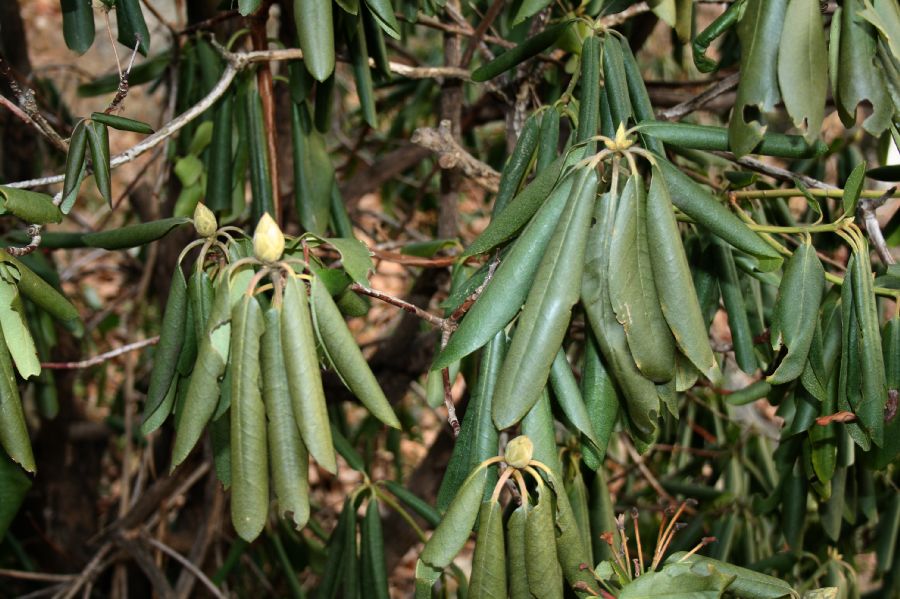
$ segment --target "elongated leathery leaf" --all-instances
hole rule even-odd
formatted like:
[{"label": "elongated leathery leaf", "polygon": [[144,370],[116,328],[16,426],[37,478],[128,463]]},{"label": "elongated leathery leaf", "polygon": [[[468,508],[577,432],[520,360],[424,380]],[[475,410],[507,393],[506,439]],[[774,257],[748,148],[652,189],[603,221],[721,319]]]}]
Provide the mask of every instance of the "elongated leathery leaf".
[{"label": "elongated leathery leaf", "polygon": [[220,379],[224,373],[230,350],[231,328],[230,324],[231,312],[229,301],[229,285],[223,282],[218,284],[208,319],[203,331],[197,353],[197,360],[194,366],[187,389],[182,413],[178,417],[178,424],[173,448],[172,463],[173,468],[180,464],[192,450],[215,411],[220,393]]},{"label": "elongated leathery leaf", "polygon": [[859,321],[854,299],[857,289],[853,283],[858,259],[854,251],[848,260],[846,273],[850,284],[841,285],[841,336],[840,365],[837,402],[839,410],[850,410],[857,414],[857,421],[845,423],[844,428],[853,441],[867,452],[871,447],[871,437],[867,430],[863,427],[863,423],[869,423],[875,416],[870,409],[861,417],[858,412],[871,406],[863,406],[861,386],[862,368],[860,362],[861,354]]},{"label": "elongated leathery leaf", "polygon": [[559,405],[563,412],[576,429],[587,437],[595,446],[599,443],[576,381],[563,348],[561,346],[552,362],[549,379],[555,396]]},{"label": "elongated leathery leaf", "polygon": [[390,595],[388,588],[388,584],[384,553],[384,543],[381,520],[376,499],[371,499],[368,503],[362,527],[362,550],[364,557],[364,567],[368,567],[373,585],[366,588],[366,596],[378,599],[389,599]]},{"label": "elongated leathery leaf", "polygon": [[285,516],[290,512],[295,527],[299,530],[305,525],[309,517],[308,453],[302,441],[294,417],[284,361],[281,334],[281,309],[273,307],[265,312],[265,331],[262,337],[261,370],[266,414],[268,423],[267,432],[274,489],[280,515]]},{"label": "elongated leathery leaf", "polygon": [[38,375],[41,370],[40,361],[37,355],[37,350],[26,320],[23,306],[14,277],[6,265],[0,265],[0,323],[10,354],[18,372],[25,379]]},{"label": "elongated leathery leaf", "polygon": [[373,128],[377,128],[377,113],[375,103],[374,90],[369,62],[369,54],[363,26],[361,19],[357,19],[354,26],[354,21],[350,20],[345,21],[345,27],[347,35],[347,44],[349,48],[361,113],[366,123]]},{"label": "elongated leathery leaf", "polygon": [[295,200],[302,226],[308,231],[321,235],[325,233],[329,222],[332,187],[334,182],[334,170],[321,135],[314,127],[305,102],[301,104],[292,104],[292,124],[293,160],[295,180]]},{"label": "elongated leathery leaf", "polygon": [[514,244],[477,301],[468,312],[446,346],[435,359],[432,369],[442,368],[479,348],[506,326],[519,310],[527,295],[542,257],[553,233],[556,223],[565,207],[572,183],[570,178],[553,192]]},{"label": "elongated leathery leaf", "polygon": [[632,356],[639,370],[650,379],[657,382],[666,382],[674,376],[675,361],[674,342],[661,309],[653,274],[647,227],[647,200],[642,181],[637,175],[629,178],[622,193],[616,215],[609,252],[609,297],[617,319],[623,326]]},{"label": "elongated leathery leaf", "polygon": [[0,214],[9,213],[29,223],[39,224],[58,223],[62,221],[62,213],[49,195],[0,185]]},{"label": "elongated leathery leaf", "polygon": [[[507,593],[506,554],[503,527],[503,511],[501,505],[496,501],[486,501],[481,504],[479,519],[479,527],[472,565],[472,574],[469,587],[470,596],[474,599],[482,598],[487,599],[506,599]],[[513,575],[523,575],[525,572],[517,572]]]},{"label": "elongated leathery leaf", "polygon": [[735,265],[732,249],[719,241],[714,248],[717,263],[719,282],[723,303],[728,315],[728,321],[736,360],[738,365],[744,372],[751,373],[757,369],[757,361],[753,346],[753,336],[751,331],[746,309],[743,294]]},{"label": "elongated leathery leaf", "polygon": [[657,160],[660,171],[667,182],[673,204],[699,224],[735,247],[755,257],[758,262],[758,268],[764,272],[775,270],[781,266],[782,258],[777,252],[718,201],[702,186],[692,180],[666,159]]},{"label": "elongated leathery leaf", "polygon": [[599,178],[593,169],[584,169],[577,175],[569,200],[543,256],[520,318],[496,386],[493,410],[494,423],[501,429],[511,426],[520,420],[533,406],[546,382],[554,356],[564,337],[579,290],[572,282],[581,280],[585,248]]},{"label": "elongated leathery leaf", "polygon": [[115,129],[119,130],[146,134],[150,134],[154,133],[153,127],[141,121],[121,116],[97,112],[93,112],[90,117],[92,121],[104,124]]},{"label": "elongated leathery leaf", "polygon": [[[492,420],[492,402],[496,380],[506,352],[506,332],[501,330],[488,343],[482,351],[478,373],[462,423],[462,429],[457,439],[438,492],[436,504],[439,509],[445,509],[450,503],[465,479],[482,461],[497,455],[499,434]],[[492,491],[493,483],[496,479],[496,472],[490,471],[485,490],[486,495]]]},{"label": "elongated leathery leaf", "polygon": [[60,0],[63,23],[63,32],[66,45],[72,51],[82,54],[90,48],[94,40],[95,32],[93,9],[91,0]]},{"label": "elongated leathery leaf", "polygon": [[90,149],[91,161],[95,183],[100,194],[110,208],[112,208],[109,141],[108,128],[105,124],[91,122],[86,125],[88,148]]},{"label": "elongated leathery leaf", "polygon": [[542,463],[561,476],[562,472],[556,441],[556,430],[548,393],[546,387],[542,392],[540,397],[523,419],[521,423],[521,433],[533,442],[533,459]]},{"label": "elongated leathery leaf", "polygon": [[540,129],[537,116],[534,114],[526,120],[512,153],[502,172],[493,209],[494,214],[500,214],[517,193],[530,165],[537,147]]},{"label": "elongated leathery leaf", "polygon": [[[144,405],[144,416],[141,425],[141,432],[146,435],[153,431],[147,425],[151,417],[162,404],[172,385],[178,360],[186,333],[185,326],[187,319],[187,282],[184,278],[184,273],[179,266],[173,275],[159,336],[159,342],[153,355],[153,371],[150,375],[150,386],[147,390],[147,399]],[[157,420],[158,424],[162,424],[162,420]]]},{"label": "elongated leathery leaf", "polygon": [[32,482],[22,469],[3,453],[0,451],[0,540],[2,540],[9,526],[14,519],[31,486]]},{"label": "elongated leathery leaf", "polygon": [[580,82],[581,90],[579,101],[578,127],[574,139],[575,143],[585,141],[597,134],[599,117],[600,96],[602,92],[600,85],[601,40],[597,36],[589,35],[583,42],[581,54],[581,75]]},{"label": "elongated leathery leaf", "polygon": [[594,334],[589,329],[586,334],[584,361],[582,368],[581,394],[597,438],[596,448],[587,443],[582,446],[582,453],[585,464],[591,469],[596,471],[601,468],[606,452],[619,413],[619,399],[615,384],[599,353],[598,343]]},{"label": "elongated leathery leaf", "polygon": [[679,563],[708,565],[725,576],[734,577],[733,582],[727,587],[729,592],[746,599],[777,599],[785,597],[799,597],[798,593],[786,582],[774,577],[724,562],[695,554],[688,556],[686,552],[675,552],[667,558],[666,563]]},{"label": "elongated leathery leaf", "polygon": [[658,170],[654,169],[647,200],[647,228],[650,262],[662,312],[680,351],[710,380],[717,381],[722,377],[709,344],[707,330],[689,268],[687,258],[674,215],[666,181]]},{"label": "elongated leathery leaf", "polygon": [[281,322],[282,332],[281,336],[284,353],[284,360],[293,408],[294,417],[305,444],[311,454],[322,467],[331,472],[336,472],[336,464],[318,359],[315,349],[315,339],[305,285],[291,276],[286,282]]},{"label": "elongated leathery leaf", "polygon": [[622,52],[622,48],[618,40],[612,35],[608,35],[604,41],[603,54],[604,80],[604,86],[614,129],[618,128],[620,124],[628,128],[630,119],[634,117]]},{"label": "elongated leathery leaf", "polygon": [[515,47],[505,51],[489,62],[472,72],[472,80],[476,82],[484,82],[497,76],[544,51],[557,41],[574,20],[567,20],[548,27],[536,35],[528,38],[523,42]]},{"label": "elongated leathery leaf", "polygon": [[508,561],[507,571],[509,575],[509,598],[514,599],[531,599],[531,595],[528,589],[526,556],[525,551],[525,525],[527,517],[528,506],[523,504],[512,512],[507,523],[506,544],[506,549]]},{"label": "elongated leathery leaf", "polygon": [[381,388],[348,328],[339,310],[319,279],[315,278],[312,284],[312,292],[313,312],[318,333],[326,351],[340,376],[354,395],[361,401],[371,414],[388,426],[399,429],[400,424]]},{"label": "elongated leathery leaf", "polygon": [[866,130],[876,136],[881,134],[891,123],[892,102],[886,88],[883,71],[874,64],[877,41],[877,34],[874,27],[860,14],[865,4],[860,0],[848,0],[843,5],[841,16],[836,86],[834,96],[839,115],[845,127],[850,127],[855,124],[858,105],[863,102],[870,103],[873,112],[861,123]]},{"label": "elongated leathery leaf", "polygon": [[594,221],[589,234],[589,241],[585,254],[585,266],[582,281],[581,297],[592,329],[597,339],[601,352],[610,371],[623,393],[626,409],[624,413],[632,432],[639,441],[638,449],[650,447],[658,432],[659,401],[655,385],[639,372],[630,354],[624,331],[616,319],[609,300],[607,275],[609,259],[609,248],[615,215],[616,198],[608,192],[598,200],[594,213]]},{"label": "elongated leathery leaf", "polygon": [[741,45],[741,79],[738,86],[736,101],[729,123],[729,140],[732,149],[738,157],[751,152],[760,141],[766,129],[764,113],[773,111],[780,98],[777,76],[778,49],[784,23],[787,0],[761,0],[747,3],[745,11],[737,26],[737,32]]},{"label": "elongated leathery leaf", "polygon": [[317,596],[323,599],[331,599],[335,597],[341,577],[342,562],[343,555],[346,550],[346,532],[352,525],[354,541],[356,537],[356,523],[355,519],[356,513],[352,497],[346,496],[345,500],[336,526],[329,537],[326,547],[326,560],[323,573],[319,584]]},{"label": "elongated leathery leaf", "polygon": [[0,262],[11,265],[17,271],[14,275],[18,282],[19,291],[38,306],[60,321],[73,331],[81,331],[80,317],[75,306],[50,284],[35,273],[16,258],[10,255],[4,250],[0,248]]},{"label": "elongated leathery leaf", "polygon": [[548,486],[540,486],[537,505],[527,513],[525,525],[525,548],[526,572],[529,589],[532,595],[541,599],[563,599],[563,576],[557,556],[555,538],[554,510],[552,505],[553,494]]},{"label": "elongated leathery leaf", "polygon": [[164,219],[131,225],[112,230],[83,234],[82,239],[85,246],[113,250],[137,247],[160,239],[176,228],[191,222],[189,218],[181,217],[172,217]]},{"label": "elongated leathery leaf", "polygon": [[824,115],[828,79],[827,54],[823,24],[818,2],[814,0],[789,0],[778,55],[778,79],[785,106],[795,126],[806,128],[806,140],[812,141],[818,137]]},{"label": "elongated leathery leaf", "polygon": [[875,446],[883,446],[884,435],[885,409],[888,396],[884,359],[881,349],[882,344],[879,327],[879,319],[873,286],[872,270],[867,245],[864,241],[864,250],[856,253],[855,271],[850,272],[852,278],[854,307],[859,326],[859,331],[863,369],[861,373],[861,401],[855,408],[860,422],[869,434]]},{"label": "elongated leathery leaf", "polygon": [[[535,167],[536,172],[539,176],[546,171],[557,158],[560,132],[560,114],[558,110],[554,108],[546,110],[541,119],[538,146]],[[499,209],[495,202],[494,212],[499,213]]]},{"label": "elongated leathery leaf", "polygon": [[6,341],[0,330],[0,445],[9,457],[27,471],[34,473],[36,468],[15,376]]},{"label": "elongated leathery leaf", "polygon": [[588,570],[582,570],[581,564],[591,564],[591,548],[585,545],[585,533],[587,529],[587,522],[578,522],[572,507],[565,492],[562,480],[552,474],[551,478],[556,494],[556,509],[554,515],[557,556],[564,576],[571,587],[579,583],[599,593],[596,581]]},{"label": "elongated leathery leaf", "polygon": [[[882,330],[882,350],[885,367],[888,397],[896,397],[900,388],[900,315],[896,315],[886,322]],[[885,424],[884,446],[875,447],[873,465],[876,470],[883,469],[900,455],[900,416],[896,416]]]},{"label": "elongated leathery leaf", "polygon": [[726,589],[732,590],[731,584],[735,575],[728,576],[707,563],[689,564],[669,563],[660,570],[647,572],[626,585],[621,591],[618,597],[622,599],[720,599]]},{"label": "elongated leathery leaf", "polygon": [[[639,67],[628,43],[619,39],[619,44],[621,48],[624,69],[631,103],[635,118],[639,122],[656,117]],[[664,147],[660,141],[648,136],[642,135],[643,145],[649,150],[659,154],[664,154]],[[690,1],[687,6],[691,6]]]},{"label": "elongated leathery leaf", "polygon": [[[65,176],[62,196],[64,200],[72,197],[70,204],[74,201],[73,193],[76,195],[82,181],[85,176],[86,171],[85,164],[85,154],[87,143],[86,121],[82,120],[76,124],[69,142],[69,149],[66,156]],[[68,211],[63,208],[64,213]],[[65,200],[62,205],[65,206]]]},{"label": "elongated leathery leaf", "polygon": [[266,416],[260,388],[260,339],[265,326],[262,311],[255,296],[246,294],[232,312],[232,340],[231,463],[232,490],[231,503],[232,522],[238,535],[249,542],[256,538],[262,530],[267,519],[269,496],[267,452]]},{"label": "elongated leathery leaf", "polygon": [[391,0],[366,0],[366,5],[369,9],[383,31],[395,39],[400,39],[400,31],[399,24],[394,13],[394,9]]},{"label": "elongated leathery leaf", "polygon": [[488,226],[465,251],[464,256],[470,256],[486,252],[510,238],[531,220],[537,211],[559,194],[567,195],[572,183],[571,177],[566,177],[560,182],[560,175],[567,160],[566,155],[557,157],[546,169],[539,172],[535,178],[507,204],[495,205],[495,215]]},{"label": "elongated leathery leaf", "polygon": [[469,475],[435,531],[426,544],[420,556],[421,560],[427,564],[436,568],[444,568],[450,563],[463,546],[468,538],[478,514],[478,507],[481,503],[487,474],[487,469],[481,469]]},{"label": "elongated leathery leaf", "polygon": [[118,42],[133,50],[137,44],[138,51],[145,57],[149,51],[150,41],[150,34],[141,10],[139,0],[117,0],[115,7],[117,20]]},{"label": "elongated leathery leaf", "polygon": [[787,263],[773,314],[771,329],[772,346],[776,351],[783,345],[787,346],[788,352],[786,356],[773,374],[767,377],[766,381],[771,384],[783,384],[795,379],[801,375],[806,364],[816,326],[816,322],[825,284],[825,273],[814,248],[808,241],[799,247]]},{"label": "elongated leathery leaf", "polygon": [[[729,144],[728,129],[723,127],[676,122],[657,121],[648,119],[641,122],[638,126],[640,132],[653,138],[685,148],[712,151],[727,151],[731,149]],[[823,141],[809,142],[801,136],[766,131],[754,152],[762,155],[795,158],[813,158],[821,155],[829,149]]]}]

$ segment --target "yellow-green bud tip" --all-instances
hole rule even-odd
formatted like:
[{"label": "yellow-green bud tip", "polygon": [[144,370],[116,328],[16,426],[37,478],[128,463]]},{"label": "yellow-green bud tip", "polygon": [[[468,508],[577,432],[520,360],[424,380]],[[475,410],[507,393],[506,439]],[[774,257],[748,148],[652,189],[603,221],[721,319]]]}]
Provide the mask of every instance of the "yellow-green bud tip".
[{"label": "yellow-green bud tip", "polygon": [[202,203],[198,202],[194,211],[193,218],[194,227],[198,235],[204,238],[209,238],[214,236],[218,227],[216,219],[213,213]]},{"label": "yellow-green bud tip", "polygon": [[529,437],[522,435],[510,441],[506,446],[504,458],[508,465],[515,468],[524,468],[532,459],[534,447],[532,442]]},{"label": "yellow-green bud tip", "polygon": [[256,228],[253,238],[253,244],[254,254],[256,258],[263,262],[273,262],[281,258],[285,245],[285,239],[280,229],[272,217],[266,212],[260,220]]}]

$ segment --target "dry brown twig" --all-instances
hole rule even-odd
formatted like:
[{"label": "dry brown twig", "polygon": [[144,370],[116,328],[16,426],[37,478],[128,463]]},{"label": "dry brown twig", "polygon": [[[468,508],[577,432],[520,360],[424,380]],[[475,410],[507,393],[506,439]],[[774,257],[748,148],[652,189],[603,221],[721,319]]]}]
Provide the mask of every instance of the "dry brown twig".
[{"label": "dry brown twig", "polygon": [[467,177],[486,190],[493,193],[497,192],[500,178],[500,174],[488,165],[475,158],[457,143],[452,134],[450,121],[443,119],[437,129],[426,127],[416,129],[411,138],[412,143],[419,145],[438,154],[439,165],[445,169],[459,168]]}]

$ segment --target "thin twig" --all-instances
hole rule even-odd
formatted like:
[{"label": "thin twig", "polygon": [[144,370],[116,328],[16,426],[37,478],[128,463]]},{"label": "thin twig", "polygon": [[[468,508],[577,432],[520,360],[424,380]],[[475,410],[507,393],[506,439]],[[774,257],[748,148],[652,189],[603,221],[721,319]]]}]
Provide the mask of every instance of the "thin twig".
[{"label": "thin twig", "polygon": [[11,246],[7,248],[7,252],[11,255],[18,257],[21,257],[30,254],[38,248],[41,242],[41,225],[34,224],[27,227],[26,232],[30,239],[28,243],[24,246],[20,247]]},{"label": "thin twig", "polygon": [[658,112],[658,118],[671,121],[678,120],[691,113],[701,108],[711,101],[737,87],[740,77],[740,73],[733,73],[712,85],[695,97],[662,111]]},{"label": "thin twig", "polygon": [[23,89],[13,75],[5,60],[0,55],[0,74],[4,75],[19,105],[24,111],[39,132],[45,136],[55,147],[64,152],[68,151],[68,145],[57,131],[49,124],[40,111],[37,104],[34,91],[27,88]]},{"label": "thin twig", "polygon": [[123,346],[85,360],[72,362],[45,362],[41,363],[41,368],[54,369],[83,369],[93,367],[118,356],[159,343],[159,335]]},{"label": "thin twig", "polygon": [[776,179],[788,182],[792,182],[797,179],[806,186],[821,189],[838,189],[837,187],[805,175],[795,173],[786,169],[768,164],[756,159],[747,156],[738,158],[731,152],[715,151],[711,153],[718,155],[749,169],[772,177]]},{"label": "thin twig", "polygon": [[448,320],[437,316],[399,298],[392,296],[380,291],[366,287],[358,283],[352,283],[349,288],[353,291],[385,302],[400,308],[428,322],[434,326],[442,330],[446,330],[451,326]]},{"label": "thin twig", "polygon": [[[255,64],[268,61],[282,61],[303,59],[303,52],[299,49],[281,49],[235,53],[219,49],[226,61],[226,66],[218,81],[206,96],[184,112],[130,148],[112,157],[110,161],[110,167],[115,168],[131,161],[160,144],[202,115],[227,91],[237,74]],[[398,75],[415,79],[447,78],[468,79],[470,74],[467,70],[453,67],[411,67],[400,63],[390,62],[391,71]],[[7,187],[22,188],[30,188],[60,183],[64,181],[64,174],[56,175],[8,183]]]},{"label": "thin twig", "polygon": [[47,582],[66,582],[70,581],[76,577],[76,575],[66,574],[56,574],[24,571],[9,569],[0,569],[0,577],[12,578],[24,580]]},{"label": "thin twig", "polygon": [[216,597],[222,599],[226,599],[226,597],[222,592],[200,569],[179,553],[167,545],[145,534],[142,537],[144,541],[181,563],[184,568],[190,572]]}]

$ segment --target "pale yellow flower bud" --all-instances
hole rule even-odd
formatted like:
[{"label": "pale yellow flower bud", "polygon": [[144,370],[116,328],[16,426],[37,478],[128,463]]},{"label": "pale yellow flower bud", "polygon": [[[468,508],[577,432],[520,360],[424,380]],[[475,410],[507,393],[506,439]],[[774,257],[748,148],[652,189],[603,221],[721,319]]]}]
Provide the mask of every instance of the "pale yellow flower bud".
[{"label": "pale yellow flower bud", "polygon": [[279,259],[282,255],[285,245],[285,240],[282,232],[272,217],[266,212],[260,220],[254,233],[253,240],[254,256],[262,262],[273,262]]},{"label": "pale yellow flower bud", "polygon": [[202,203],[198,202],[193,215],[193,221],[194,227],[198,235],[205,238],[209,238],[214,236],[218,227],[216,219],[213,213]]},{"label": "pale yellow flower bud", "polygon": [[522,435],[510,441],[506,446],[504,458],[508,465],[515,468],[524,468],[532,459],[534,447],[532,442],[529,437]]}]

